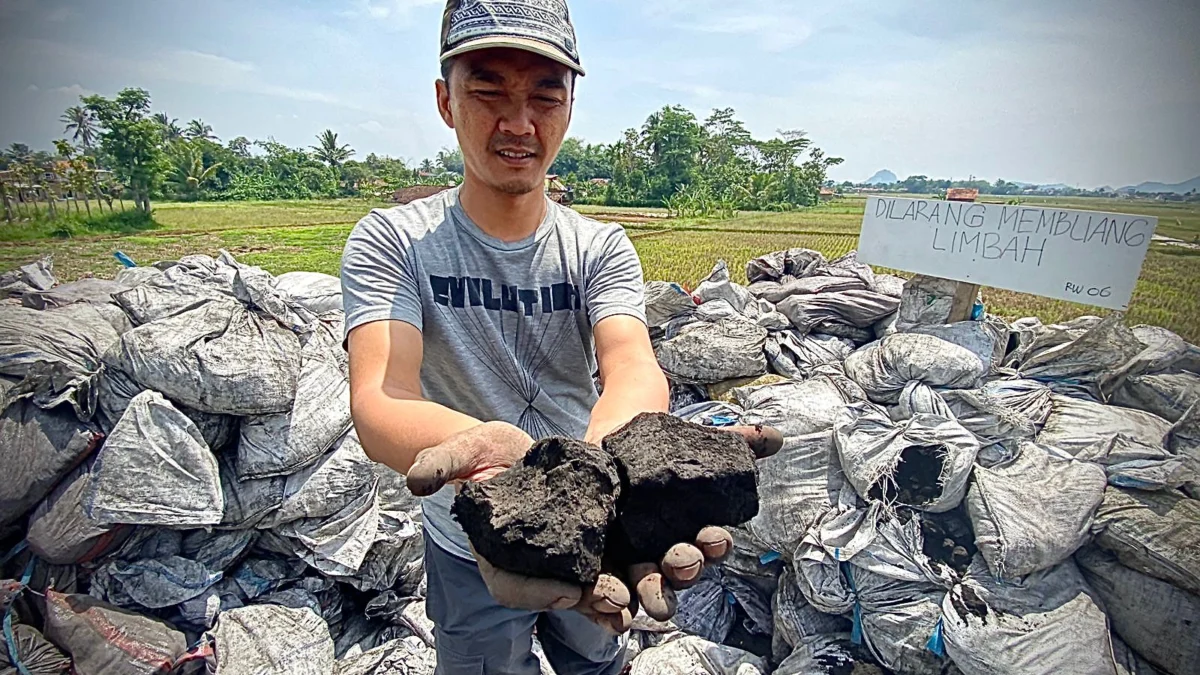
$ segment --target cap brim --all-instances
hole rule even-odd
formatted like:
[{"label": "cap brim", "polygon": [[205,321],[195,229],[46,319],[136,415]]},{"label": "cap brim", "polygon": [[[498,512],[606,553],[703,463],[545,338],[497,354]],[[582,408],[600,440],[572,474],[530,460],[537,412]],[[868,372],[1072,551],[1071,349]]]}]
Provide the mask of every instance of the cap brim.
[{"label": "cap brim", "polygon": [[586,74],[583,68],[568,57],[559,49],[547,43],[535,39],[512,36],[486,36],[467,41],[443,53],[440,58],[441,61],[469,52],[485,49],[496,48],[507,48],[518,49],[534,53],[562,64],[570,68],[581,76]]}]

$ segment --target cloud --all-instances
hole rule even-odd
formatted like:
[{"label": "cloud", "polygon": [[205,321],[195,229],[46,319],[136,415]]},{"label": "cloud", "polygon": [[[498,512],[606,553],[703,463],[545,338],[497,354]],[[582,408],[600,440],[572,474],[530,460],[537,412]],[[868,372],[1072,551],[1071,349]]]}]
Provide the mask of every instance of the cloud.
[{"label": "cloud", "polygon": [[369,120],[357,125],[358,128],[373,134],[380,134],[385,128],[382,124],[375,120]]},{"label": "cloud", "polygon": [[760,47],[768,52],[782,52],[806,42],[814,33],[814,26],[810,21],[799,17],[822,16],[823,12],[815,11],[810,7],[801,8],[778,0],[665,0],[652,0],[645,4],[645,11],[655,18],[669,22],[676,28],[688,31],[715,34],[753,36]]},{"label": "cloud", "polygon": [[350,8],[341,14],[351,18],[368,18],[379,21],[384,21],[400,27],[406,27],[411,24],[412,15],[414,11],[427,6],[443,5],[443,0],[355,0]]},{"label": "cloud", "polygon": [[98,93],[83,87],[79,84],[72,85],[55,87],[46,91],[51,93],[69,96],[73,98],[77,98],[83,96],[89,96]]}]

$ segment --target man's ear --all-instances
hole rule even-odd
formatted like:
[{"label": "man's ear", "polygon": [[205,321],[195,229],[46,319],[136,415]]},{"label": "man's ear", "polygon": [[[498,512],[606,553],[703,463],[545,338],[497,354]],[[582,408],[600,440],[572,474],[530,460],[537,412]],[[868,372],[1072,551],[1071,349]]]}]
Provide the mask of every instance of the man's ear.
[{"label": "man's ear", "polygon": [[439,113],[446,125],[451,129],[455,128],[453,117],[450,107],[449,100],[450,95],[447,82],[442,79],[438,79],[435,83],[435,87],[437,102]]}]

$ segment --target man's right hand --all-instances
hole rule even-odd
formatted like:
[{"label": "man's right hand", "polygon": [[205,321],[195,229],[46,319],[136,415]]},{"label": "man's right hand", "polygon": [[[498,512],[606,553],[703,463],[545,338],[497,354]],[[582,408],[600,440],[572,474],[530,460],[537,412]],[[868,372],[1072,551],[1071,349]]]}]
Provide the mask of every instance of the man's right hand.
[{"label": "man's right hand", "polygon": [[407,486],[414,495],[422,497],[433,495],[448,483],[459,484],[468,481],[487,481],[523,460],[533,443],[532,438],[519,428],[509,423],[494,421],[480,424],[452,436],[441,444],[420,451],[407,475]]}]

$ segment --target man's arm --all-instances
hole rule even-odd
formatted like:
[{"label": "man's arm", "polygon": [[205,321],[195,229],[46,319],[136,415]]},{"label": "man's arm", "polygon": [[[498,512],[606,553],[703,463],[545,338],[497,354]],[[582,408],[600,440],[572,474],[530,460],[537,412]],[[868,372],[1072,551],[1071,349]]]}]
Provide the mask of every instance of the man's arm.
[{"label": "man's arm", "polygon": [[605,436],[621,427],[641,412],[667,412],[669,402],[669,391],[666,379],[657,362],[645,324],[636,317],[618,314],[607,317],[596,324],[593,329],[603,392],[593,408],[585,440],[598,445]]},{"label": "man's arm", "polygon": [[404,474],[408,473],[417,456],[422,450],[436,446],[458,433],[481,424],[479,420],[423,398],[421,394],[420,372],[423,355],[422,334],[416,327],[403,321],[378,321],[359,326],[349,333],[348,340],[352,416],[362,445],[370,458]]}]

